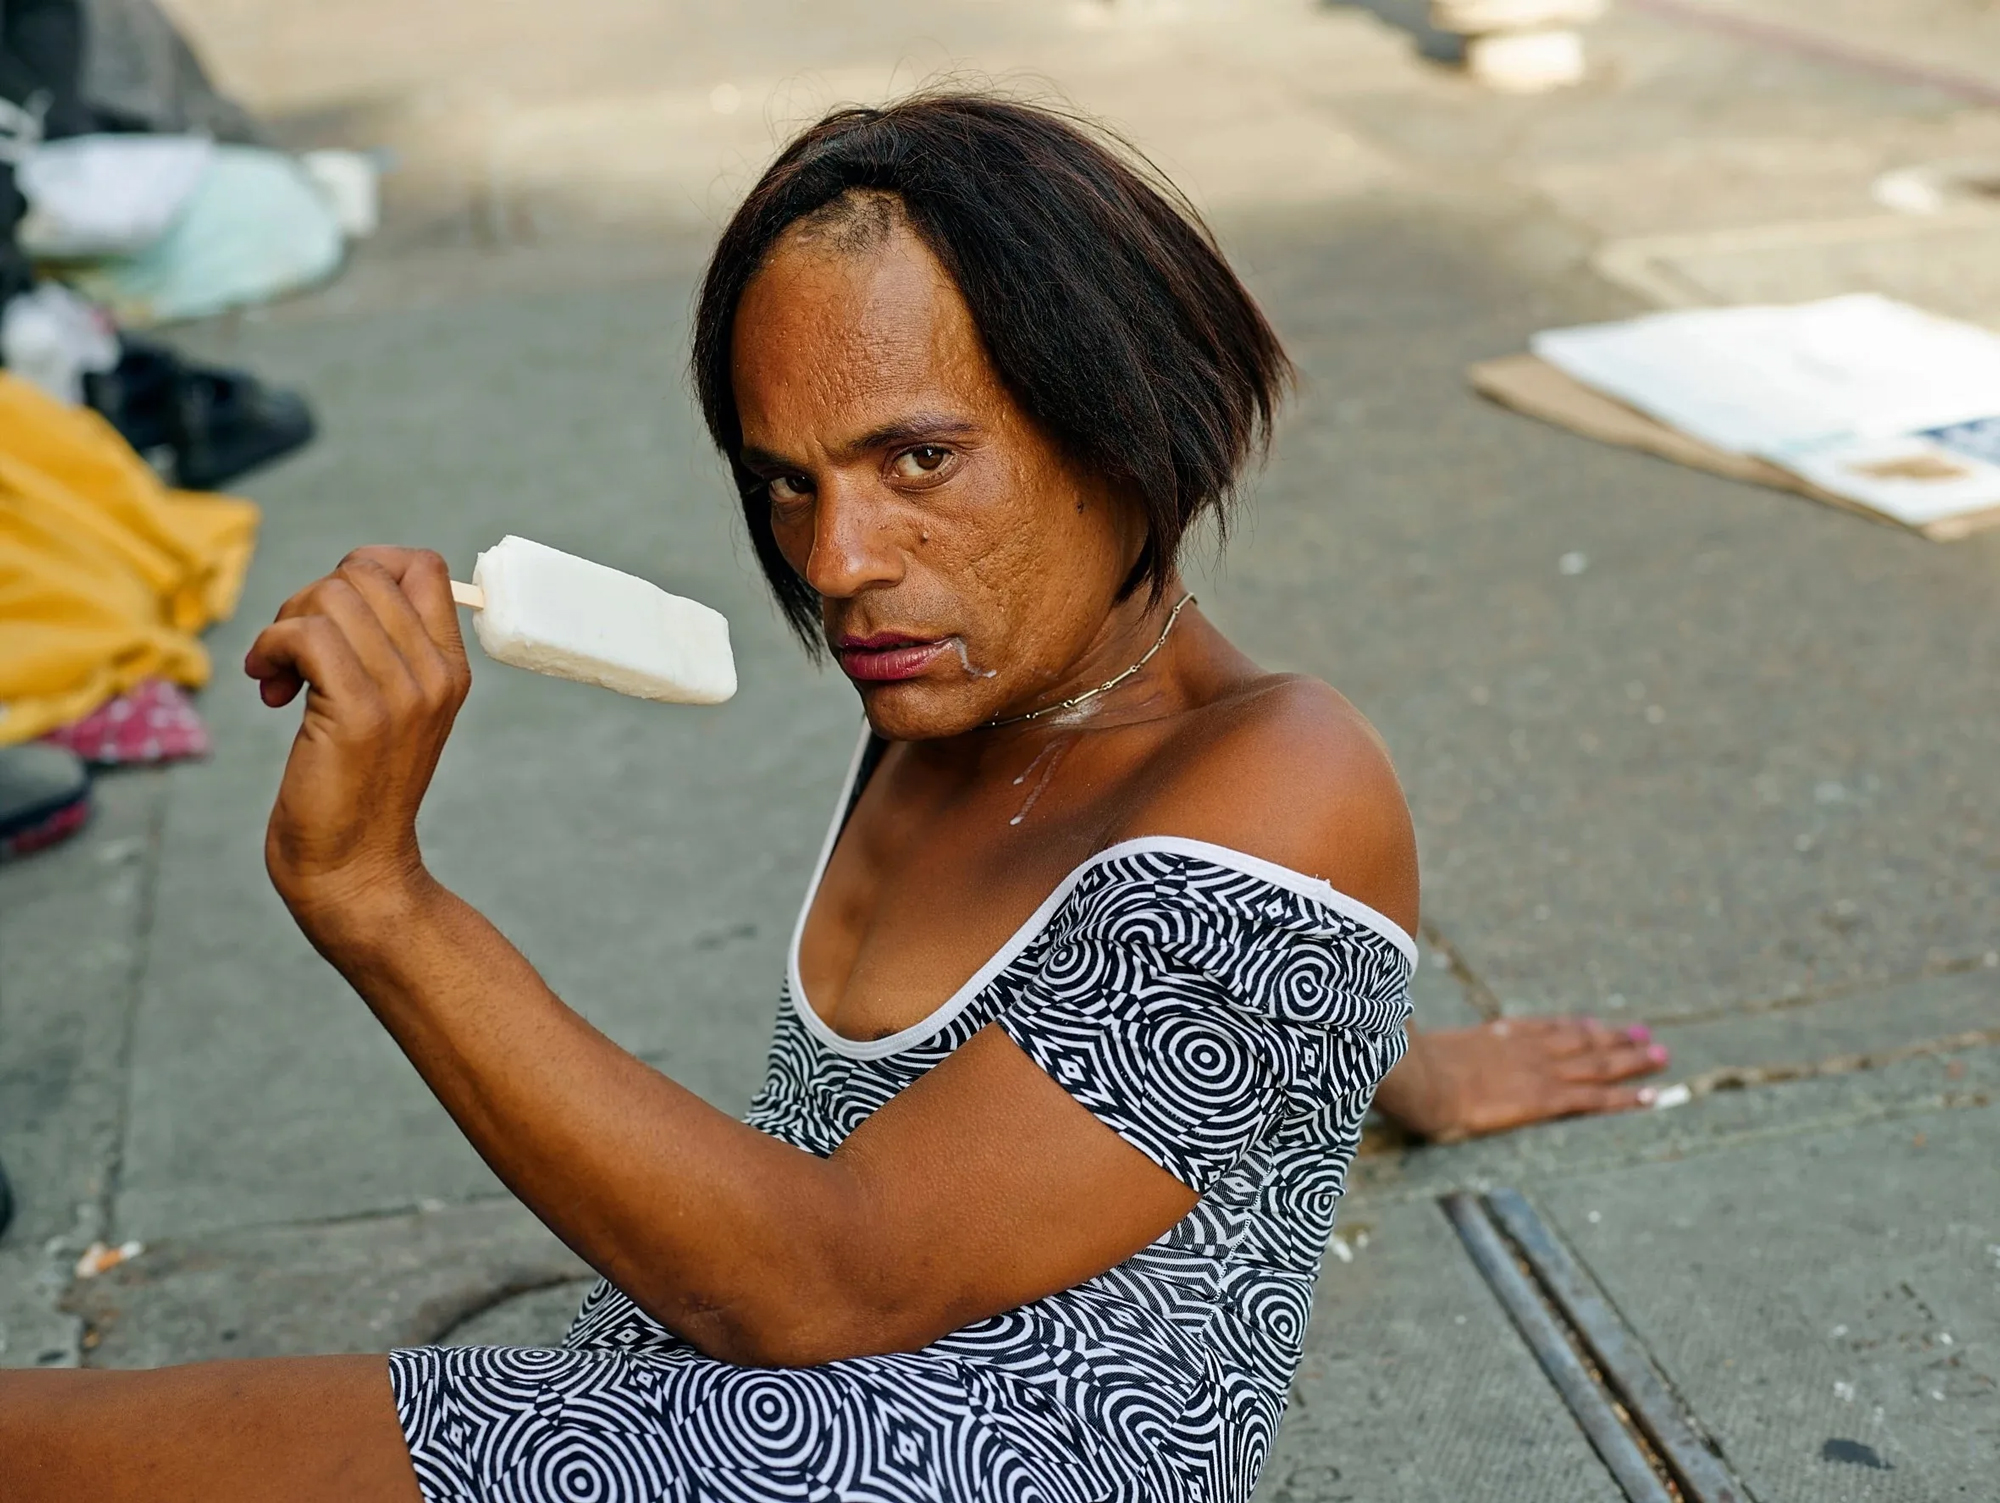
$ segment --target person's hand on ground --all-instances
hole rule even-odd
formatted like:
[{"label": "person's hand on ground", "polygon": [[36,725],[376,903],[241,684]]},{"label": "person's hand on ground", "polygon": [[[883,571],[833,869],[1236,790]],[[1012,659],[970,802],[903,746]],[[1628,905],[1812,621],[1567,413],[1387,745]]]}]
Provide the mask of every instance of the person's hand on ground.
[{"label": "person's hand on ground", "polygon": [[274,885],[308,933],[338,914],[354,917],[364,897],[391,899],[424,876],[415,833],[416,814],[471,681],[445,564],[435,553],[395,548],[365,548],[352,553],[329,575],[290,598],[252,646],[244,663],[267,705],[281,708],[307,688],[305,709],[267,830],[266,860]]},{"label": "person's hand on ground", "polygon": [[1630,1083],[1665,1067],[1670,1056],[1642,1024],[1614,1029],[1593,1018],[1538,1017],[1500,1020],[1476,1027],[1411,1034],[1408,1053],[1378,1089],[1375,1108],[1410,1132],[1435,1142],[1452,1142],[1565,1116],[1623,1111],[1651,1104],[1656,1089]]}]

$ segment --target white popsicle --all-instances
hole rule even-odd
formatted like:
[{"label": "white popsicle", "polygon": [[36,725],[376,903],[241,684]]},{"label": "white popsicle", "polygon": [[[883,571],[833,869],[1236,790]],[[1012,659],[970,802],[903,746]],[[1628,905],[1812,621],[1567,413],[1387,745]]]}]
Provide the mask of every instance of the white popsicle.
[{"label": "white popsicle", "polygon": [[717,704],[732,698],[737,686],[726,618],[711,608],[667,593],[647,581],[510,534],[477,557],[471,587],[453,581],[454,599],[474,609],[473,628],[485,652],[495,660],[543,674],[594,684],[634,697],[670,703]]}]

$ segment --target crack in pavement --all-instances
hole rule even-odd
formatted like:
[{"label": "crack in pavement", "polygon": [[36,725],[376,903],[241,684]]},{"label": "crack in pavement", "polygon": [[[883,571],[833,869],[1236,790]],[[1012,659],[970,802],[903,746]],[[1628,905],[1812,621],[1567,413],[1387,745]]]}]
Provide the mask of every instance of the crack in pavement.
[{"label": "crack in pavement", "polygon": [[1851,1074],[1880,1068],[1909,1059],[1953,1053],[2000,1044],[2000,1027],[1972,1030],[1887,1048],[1841,1054],[1815,1061],[1783,1063],[1760,1066],[1725,1066],[1713,1068],[1680,1083],[1690,1097],[1788,1082]]},{"label": "crack in pavement", "polygon": [[1657,1029],[1694,1025],[1785,1011],[1854,996],[1877,990],[1887,990],[1927,980],[1968,974],[1984,969],[2000,969],[2000,952],[1986,951],[1924,966],[1916,970],[1764,998],[1756,998],[1655,1018],[1650,1025]]},{"label": "crack in pavement", "polygon": [[1506,1015],[1499,997],[1473,970],[1461,951],[1435,923],[1427,920],[1419,925],[1421,936],[1436,952],[1444,957],[1447,970],[1463,989],[1470,1004],[1486,1022],[1497,1021]]}]

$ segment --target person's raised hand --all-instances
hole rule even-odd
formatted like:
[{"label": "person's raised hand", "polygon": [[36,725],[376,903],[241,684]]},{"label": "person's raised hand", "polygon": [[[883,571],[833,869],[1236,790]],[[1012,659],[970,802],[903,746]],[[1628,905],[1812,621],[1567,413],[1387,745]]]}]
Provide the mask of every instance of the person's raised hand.
[{"label": "person's raised hand", "polygon": [[415,817],[471,681],[445,563],[435,552],[372,546],[350,553],[334,572],[291,597],[251,646],[244,663],[267,705],[281,708],[306,689],[304,711],[267,829],[266,862],[273,883],[310,938],[331,938],[344,920],[364,922],[377,902],[392,903],[427,879],[416,840]]}]

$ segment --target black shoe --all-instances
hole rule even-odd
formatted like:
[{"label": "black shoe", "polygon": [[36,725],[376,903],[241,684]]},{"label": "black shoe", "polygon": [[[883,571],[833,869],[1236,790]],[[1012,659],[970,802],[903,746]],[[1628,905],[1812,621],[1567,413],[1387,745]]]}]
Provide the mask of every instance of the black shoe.
[{"label": "black shoe", "polygon": [[30,742],[0,748],[0,862],[37,851],[71,836],[87,822],[91,809],[91,783],[88,769],[72,751],[42,742]]},{"label": "black shoe", "polygon": [[4,1165],[0,1165],[0,1236],[3,1236],[13,1216],[14,1206],[12,1192],[5,1173]]},{"label": "black shoe", "polygon": [[121,335],[121,359],[113,371],[85,375],[85,401],[107,419],[142,457],[146,458],[166,478],[175,461],[174,449],[178,439],[178,387],[185,370],[177,357],[167,348]]},{"label": "black shoe", "polygon": [[216,489],[303,446],[315,435],[315,424],[304,399],[292,391],[266,386],[243,371],[189,364],[167,347],[122,335],[123,354],[114,372],[86,378],[86,398],[170,484],[189,489]]},{"label": "black shoe", "polygon": [[174,483],[187,489],[213,490],[305,446],[315,435],[315,424],[305,400],[294,391],[266,386],[241,372],[194,368],[182,387],[182,438]]}]

